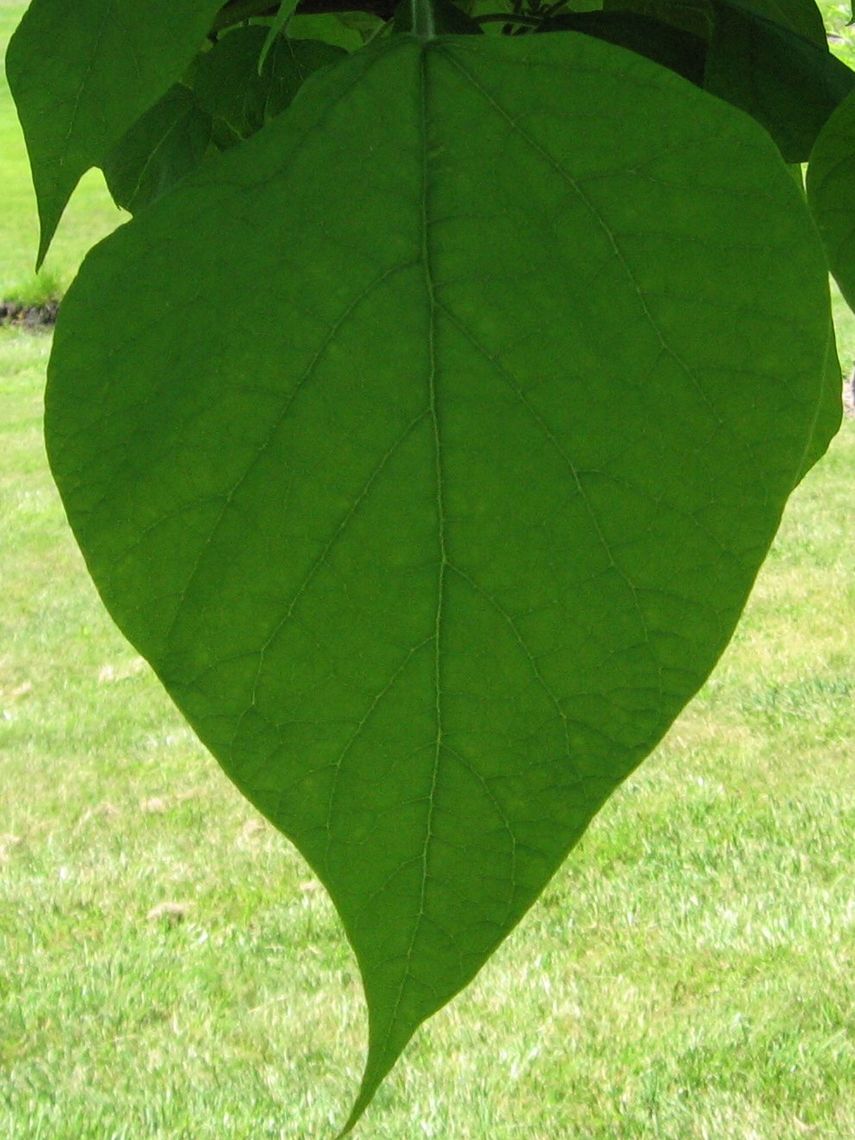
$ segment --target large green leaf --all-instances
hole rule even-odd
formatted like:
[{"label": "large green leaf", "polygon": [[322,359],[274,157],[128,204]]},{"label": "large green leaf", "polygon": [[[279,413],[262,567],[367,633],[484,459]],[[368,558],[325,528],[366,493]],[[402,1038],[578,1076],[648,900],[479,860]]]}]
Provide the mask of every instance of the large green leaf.
[{"label": "large green leaf", "polygon": [[850,308],[855,309],[855,92],[835,110],[820,134],[811,155],[806,182],[808,200],[827,251],[830,268]]},{"label": "large green leaf", "polygon": [[42,261],[69,198],[84,171],[101,162],[133,123],[173,84],[196,53],[222,0],[73,0],[33,0],[8,46],[6,65],[8,78],[24,131],[37,195],[41,230],[38,263]]},{"label": "large green leaf", "polygon": [[238,787],[297,844],[331,893],[359,961],[370,1013],[369,1053],[354,1122],[420,1022],[464,986],[532,903],[602,803],[652,747],[708,674],[728,639],[813,441],[828,346],[829,301],[825,261],[799,191],[767,136],[752,121],[654,64],[584,35],[394,39],[310,78],[290,108],[246,143],[207,163],[91,253],[63,306],[46,395],[48,452],[70,519],[105,603]]}]

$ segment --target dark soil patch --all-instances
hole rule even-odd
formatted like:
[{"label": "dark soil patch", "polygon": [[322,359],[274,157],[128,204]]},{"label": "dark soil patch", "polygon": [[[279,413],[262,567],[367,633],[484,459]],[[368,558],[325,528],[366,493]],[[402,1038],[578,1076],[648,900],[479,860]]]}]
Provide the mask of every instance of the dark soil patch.
[{"label": "dark soil patch", "polygon": [[50,328],[55,324],[60,304],[59,299],[51,299],[44,303],[32,305],[16,301],[0,300],[0,325],[9,325],[29,329],[39,329]]}]

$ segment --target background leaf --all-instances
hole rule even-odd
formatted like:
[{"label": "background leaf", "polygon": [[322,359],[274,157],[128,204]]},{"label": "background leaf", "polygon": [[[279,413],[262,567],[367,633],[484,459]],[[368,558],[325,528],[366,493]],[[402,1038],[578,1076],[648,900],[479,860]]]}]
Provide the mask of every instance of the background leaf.
[{"label": "background leaf", "polygon": [[263,26],[248,26],[226,33],[211,50],[200,57],[193,76],[193,88],[198,105],[214,119],[218,144],[226,145],[249,137],[287,106],[310,73],[343,58],[346,54],[342,49],[327,43],[309,40],[291,40],[279,35],[267,55],[260,74],[258,64],[267,37],[267,29]]},{"label": "background leaf", "polygon": [[806,182],[808,199],[827,252],[830,268],[850,308],[855,308],[855,92],[838,107],[821,132],[811,155]]},{"label": "background leaf", "polygon": [[62,309],[46,398],[49,456],[72,524],[106,604],[234,781],[298,846],[328,887],[358,957],[370,1012],[369,1055],[355,1120],[419,1023],[461,988],[523,915],[604,800],[656,742],[705,678],[727,641],[810,447],[830,345],[826,263],[798,189],[766,135],[745,117],[650,62],[585,36],[569,35],[390,41],[310,78],[292,107],[249,141],[204,166],[91,253]]},{"label": "background leaf", "polygon": [[33,0],[9,45],[6,60],[7,76],[25,134],[37,197],[41,229],[38,264],[42,261],[69,198],[82,174],[93,165],[99,165],[133,123],[173,84],[196,53],[221,0],[148,0],[144,5],[135,0]]},{"label": "background leaf", "polygon": [[738,0],[731,6],[776,23],[827,51],[828,50],[827,37],[822,15],[814,0]]},{"label": "background leaf", "polygon": [[574,31],[593,36],[639,54],[685,77],[698,86],[703,86],[708,43],[701,36],[648,15],[633,11],[604,10],[578,13],[563,13],[544,21],[537,30],[543,33],[559,31]]},{"label": "background leaf", "polygon": [[[716,0],[604,0],[603,8],[607,11],[633,11],[686,30],[707,39],[714,24]],[[733,6],[748,14],[756,15],[778,24],[827,51],[826,33],[821,12],[813,0],[735,0]]]},{"label": "background leaf", "polygon": [[115,203],[133,213],[161,196],[201,162],[211,142],[212,128],[211,117],[199,107],[191,91],[182,85],[175,85],[168,93],[143,115],[105,159],[102,165],[108,187]]},{"label": "background leaf", "polygon": [[855,76],[842,62],[828,52],[826,43],[820,47],[772,21],[741,9],[739,5],[716,2],[715,18],[708,50],[704,84],[707,90],[742,108],[765,127],[777,142],[786,161],[791,163],[806,162],[819,132],[835,108],[852,90]]}]

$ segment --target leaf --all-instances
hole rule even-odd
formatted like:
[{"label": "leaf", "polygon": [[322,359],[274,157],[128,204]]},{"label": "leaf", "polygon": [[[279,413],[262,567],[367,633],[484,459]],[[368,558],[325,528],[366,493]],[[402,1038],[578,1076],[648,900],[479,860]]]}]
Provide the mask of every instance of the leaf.
[{"label": "leaf", "polygon": [[211,117],[199,108],[190,90],[181,85],[176,85],[139,119],[103,162],[103,170],[110,193],[117,204],[133,213],[149,204],[171,188],[201,162],[210,144],[212,127]]},{"label": "leaf", "polygon": [[776,140],[786,162],[806,162],[817,135],[832,112],[853,88],[855,77],[848,67],[828,52],[827,45],[820,47],[774,22],[740,9],[739,5],[716,2],[715,19],[708,50],[704,86],[712,93],[743,109],[764,126]]},{"label": "leaf", "polygon": [[[715,19],[715,0],[605,0],[603,7],[607,11],[632,11],[686,30],[707,39]],[[730,0],[733,7],[776,23],[827,51],[828,46],[822,16],[814,0]]]},{"label": "leaf", "polygon": [[831,272],[850,308],[855,309],[855,92],[834,111],[818,137],[810,158],[806,182],[808,201],[826,249]]},{"label": "leaf", "polygon": [[735,8],[773,22],[820,47],[827,53],[828,47],[826,32],[821,12],[814,0],[726,0]]},{"label": "leaf", "polygon": [[99,165],[134,122],[177,80],[198,49],[221,0],[149,0],[145,5],[136,0],[32,0],[8,47],[6,62],[7,76],[25,135],[36,190],[41,230],[37,267],[41,265],[66,204],[83,173],[94,165]]},{"label": "leaf", "polygon": [[196,99],[200,107],[210,114],[219,128],[217,139],[234,142],[250,137],[268,121],[287,107],[308,75],[343,58],[346,54],[342,49],[319,41],[295,40],[279,37],[268,54],[262,72],[258,73],[258,60],[266,40],[267,29],[261,25],[237,29],[223,36],[211,51],[201,56],[195,71],[193,85]]},{"label": "leaf", "polygon": [[235,783],[299,848],[329,890],[359,960],[369,1011],[369,1056],[351,1127],[419,1024],[463,987],[527,910],[604,801],[657,742],[724,649],[811,446],[828,349],[829,303],[826,264],[798,189],[766,135],[749,119],[646,60],[588,37],[569,34],[521,37],[393,38],[309,79],[290,108],[249,141],[206,164],[92,252],[63,304],[49,376],[46,422],[49,457],[75,533],[107,607]]},{"label": "leaf", "polygon": [[632,13],[664,23],[708,41],[714,17],[712,0],[604,0],[603,11],[613,14],[624,13]]}]

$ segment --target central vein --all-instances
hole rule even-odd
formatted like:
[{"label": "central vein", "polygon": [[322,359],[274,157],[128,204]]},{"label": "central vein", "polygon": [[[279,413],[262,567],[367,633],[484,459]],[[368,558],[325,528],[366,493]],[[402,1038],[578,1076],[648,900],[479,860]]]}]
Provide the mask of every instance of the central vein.
[{"label": "central vein", "polygon": [[422,262],[424,269],[424,285],[429,313],[427,320],[427,386],[433,437],[435,485],[437,489],[437,538],[439,558],[437,574],[437,609],[434,616],[433,647],[434,690],[437,697],[437,738],[434,745],[432,773],[422,858],[422,891],[416,930],[423,917],[429,867],[427,863],[433,832],[433,820],[442,746],[442,687],[441,664],[442,606],[448,568],[448,555],[446,549],[446,515],[443,497],[442,456],[442,441],[440,429],[437,383],[437,308],[431,259],[429,194],[430,188],[429,149],[429,121],[427,117],[427,52],[423,50],[421,57],[422,123]]}]

